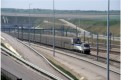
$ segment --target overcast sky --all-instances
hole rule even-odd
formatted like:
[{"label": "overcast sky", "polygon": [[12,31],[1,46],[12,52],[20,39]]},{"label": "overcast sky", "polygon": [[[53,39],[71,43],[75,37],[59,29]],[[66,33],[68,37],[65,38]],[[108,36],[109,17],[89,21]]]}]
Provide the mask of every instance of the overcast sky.
[{"label": "overcast sky", "polygon": [[[55,0],[55,9],[66,10],[107,10],[107,1],[109,0]],[[27,9],[29,8],[29,4],[31,4],[30,8],[34,8],[47,9],[51,9],[53,8],[52,4],[53,6],[52,2],[53,4],[53,0],[1,0],[1,5],[2,3],[1,7],[4,8],[14,8]],[[113,10],[119,10],[120,8],[120,0],[110,0],[111,4],[110,2],[110,9]]]}]

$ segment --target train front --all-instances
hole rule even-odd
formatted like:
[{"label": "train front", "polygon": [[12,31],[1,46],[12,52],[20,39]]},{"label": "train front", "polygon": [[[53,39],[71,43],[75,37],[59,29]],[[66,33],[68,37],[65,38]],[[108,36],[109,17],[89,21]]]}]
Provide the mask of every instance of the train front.
[{"label": "train front", "polygon": [[73,38],[73,42],[74,48],[73,46],[74,50],[75,50],[79,51],[85,54],[90,54],[90,45],[86,43],[82,43],[80,38]]}]

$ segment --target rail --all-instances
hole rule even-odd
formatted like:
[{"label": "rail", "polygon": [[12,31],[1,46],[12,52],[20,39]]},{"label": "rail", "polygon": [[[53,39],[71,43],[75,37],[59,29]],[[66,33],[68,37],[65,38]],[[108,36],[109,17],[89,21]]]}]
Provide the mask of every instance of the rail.
[{"label": "rail", "polygon": [[[119,55],[120,53],[120,51],[112,50],[110,50],[111,55],[112,54],[116,54]],[[99,51],[102,52],[106,52],[106,49],[100,48]],[[91,51],[92,50],[96,51],[98,49],[95,47],[91,47]]]},{"label": "rail", "polygon": [[[106,69],[106,66],[103,65],[99,65],[99,64],[104,64],[96,61],[90,61],[91,60],[85,59],[86,58],[76,57],[69,54],[65,54],[65,53],[56,50],[55,52],[60,53],[60,54],[63,54],[77,59],[82,60],[89,63],[97,66]],[[120,72],[118,72],[119,70],[113,67],[111,67],[110,71],[120,75]],[[53,51],[51,49],[48,49],[48,50]],[[47,48],[46,48],[47,49]],[[99,63],[99,64],[98,63]]]}]

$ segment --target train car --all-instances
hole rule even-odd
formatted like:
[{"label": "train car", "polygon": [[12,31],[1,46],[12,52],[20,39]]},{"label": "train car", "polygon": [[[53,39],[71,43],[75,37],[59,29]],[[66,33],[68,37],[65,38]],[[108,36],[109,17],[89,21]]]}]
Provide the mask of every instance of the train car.
[{"label": "train car", "polygon": [[[55,36],[55,46],[58,47],[72,50],[76,50],[86,54],[90,54],[90,45],[86,43],[82,43],[80,38],[75,37],[77,38],[69,37]],[[35,37],[35,41],[38,42],[49,45],[53,45],[53,36],[51,35],[45,35],[41,34],[43,35],[37,35],[36,33]]]},{"label": "train car", "polygon": [[[82,43],[80,38],[76,37],[75,38],[73,37],[69,37],[55,36],[55,46],[58,47],[67,49],[74,50],[87,54],[90,54],[90,45],[86,43]],[[37,43],[41,43],[49,45],[51,45],[52,47],[53,43],[53,35],[49,35],[39,34],[35,34],[31,33],[29,34],[25,32],[23,34],[19,34],[19,38],[24,40],[28,40],[28,42],[30,38],[30,41],[37,42]],[[24,36],[21,36],[22,35]]]}]

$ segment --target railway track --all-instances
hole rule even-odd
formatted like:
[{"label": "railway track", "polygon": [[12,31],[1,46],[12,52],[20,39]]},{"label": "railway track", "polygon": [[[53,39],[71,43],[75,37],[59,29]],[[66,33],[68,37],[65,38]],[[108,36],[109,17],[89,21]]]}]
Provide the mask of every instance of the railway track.
[{"label": "railway track", "polygon": [[[92,57],[93,56],[94,60],[98,57],[97,56],[93,55],[90,55],[80,54],[80,52],[76,52],[72,51],[69,53],[73,53],[76,54],[80,56]],[[106,58],[99,56],[98,56],[100,62],[101,61],[105,62],[106,60]],[[111,53],[109,54],[120,55],[119,53],[121,53],[116,51],[111,51]],[[110,58],[111,64],[114,63],[119,63],[121,62],[111,59]],[[105,52],[107,51],[104,49],[100,49],[99,47],[99,53],[100,51],[102,55],[104,51]],[[96,51],[96,48],[92,48],[90,49]],[[30,41],[36,43],[35,40],[34,41]],[[24,39],[19,38],[19,39],[24,40]],[[70,50],[65,49],[68,51]],[[65,50],[64,48],[63,50]],[[13,35],[14,35],[14,34],[13,33]],[[59,48],[58,47],[58,49],[59,49]],[[62,48],[61,47],[61,49],[62,49]],[[100,59],[101,59],[102,60],[100,60]]]},{"label": "railway track", "polygon": [[[104,50],[104,46],[106,49],[105,44],[100,44],[98,45],[99,49],[98,47],[100,53],[101,51],[102,53],[107,51],[106,50],[105,48]],[[119,50],[120,47],[115,49],[118,49],[118,51],[116,50],[112,50],[111,48],[110,53],[111,54],[119,55],[120,53],[120,48]],[[91,48],[91,50],[96,51],[97,51],[96,44],[92,43],[94,44],[89,46],[93,46]],[[19,34],[19,37],[18,40],[19,39],[24,40],[21,34]],[[11,33],[12,36],[17,37],[18,37],[18,36],[17,35],[13,35],[16,33]],[[36,41],[35,39],[33,42]],[[40,37],[39,35],[38,37]],[[21,36],[21,37],[20,38],[20,36]],[[32,39],[32,36],[31,37]],[[30,41],[31,41],[31,40],[30,39]],[[90,42],[90,44],[91,44],[91,43]]]},{"label": "railway track", "polygon": [[[81,53],[77,51],[73,51],[65,50],[68,52],[72,54],[73,54],[83,57],[91,59],[97,61],[101,62],[106,63],[106,58],[104,57],[99,56],[91,54],[90,55],[84,54],[79,54]],[[115,66],[119,68],[120,66],[120,62],[116,60],[110,59],[110,65],[111,65]],[[97,59],[98,57],[98,61]],[[102,52],[102,54],[103,54],[103,53]]]},{"label": "railway track", "polygon": [[[121,54],[119,53],[121,52],[112,50],[111,49],[110,54],[119,55]],[[106,50],[106,49],[99,48],[99,50],[98,51],[102,53],[107,51]],[[96,51],[97,51],[97,48],[93,47],[91,47],[91,50]],[[23,40],[25,39],[17,38],[23,41],[29,41],[27,40]],[[38,42],[32,41],[30,42],[37,43],[39,44]],[[43,44],[43,43],[39,43],[41,44]],[[44,45],[46,45],[45,43]],[[49,46],[49,45],[48,44],[48,46]],[[67,50],[67,49],[66,48],[66,50]]]},{"label": "railway track", "polygon": [[[97,61],[97,55],[90,54],[90,55],[80,53],[82,54],[79,53],[81,52],[69,50],[68,49],[58,48],[56,46],[56,49],[62,51],[72,54],[77,55],[81,57],[83,57],[91,59]],[[110,65],[112,65],[119,68],[120,66],[120,62],[116,60],[110,59]],[[106,58],[104,57],[98,56],[98,61],[104,63],[106,63]],[[40,45],[42,45],[52,49],[52,47],[48,45],[42,44]],[[38,45],[38,43],[33,43],[36,44]],[[59,51],[56,51],[56,53],[57,52]],[[45,47],[44,49],[46,49]],[[49,48],[48,50],[50,50]],[[51,51],[52,51],[52,50],[51,49]],[[59,53],[60,53],[61,52],[59,52]],[[103,54],[103,53],[102,52],[102,54]]]},{"label": "railway track", "polygon": [[[119,55],[120,55],[120,51],[112,50],[110,50],[110,54]],[[99,47],[99,52],[103,52],[101,53],[106,52],[106,49],[100,48]],[[91,50],[96,51],[97,51],[97,48],[95,47],[91,47]]]},{"label": "railway track", "polygon": [[[102,67],[102,66],[97,64],[93,62],[82,59],[75,57],[69,54],[64,54],[67,53],[71,52],[69,51],[70,52],[65,52],[65,50],[56,48],[57,50],[54,52],[58,53],[72,57],[77,59],[82,60],[89,63],[104,69],[106,69],[106,67]],[[46,50],[53,51],[52,48],[51,48],[47,46],[45,47],[40,47]],[[117,69],[116,71],[112,69],[110,71],[116,74],[120,75],[120,74]],[[23,42],[27,44],[29,43],[27,42]],[[34,44],[30,44],[33,45],[34,46]],[[91,57],[93,56],[92,54]],[[37,45],[36,47],[38,47]],[[72,52],[74,51],[70,51]],[[64,51],[65,53],[63,53]],[[72,54],[74,53],[70,53]],[[85,56],[84,54],[83,56]],[[95,61],[94,59],[93,61]],[[34,49],[35,49],[36,48],[34,48]],[[59,50],[59,51],[58,52],[58,50]],[[68,51],[68,50],[67,49],[67,51]],[[76,53],[76,55],[77,55],[77,54]],[[79,56],[78,55],[78,57],[79,57]],[[81,57],[82,57],[82,56],[81,55]]]}]

